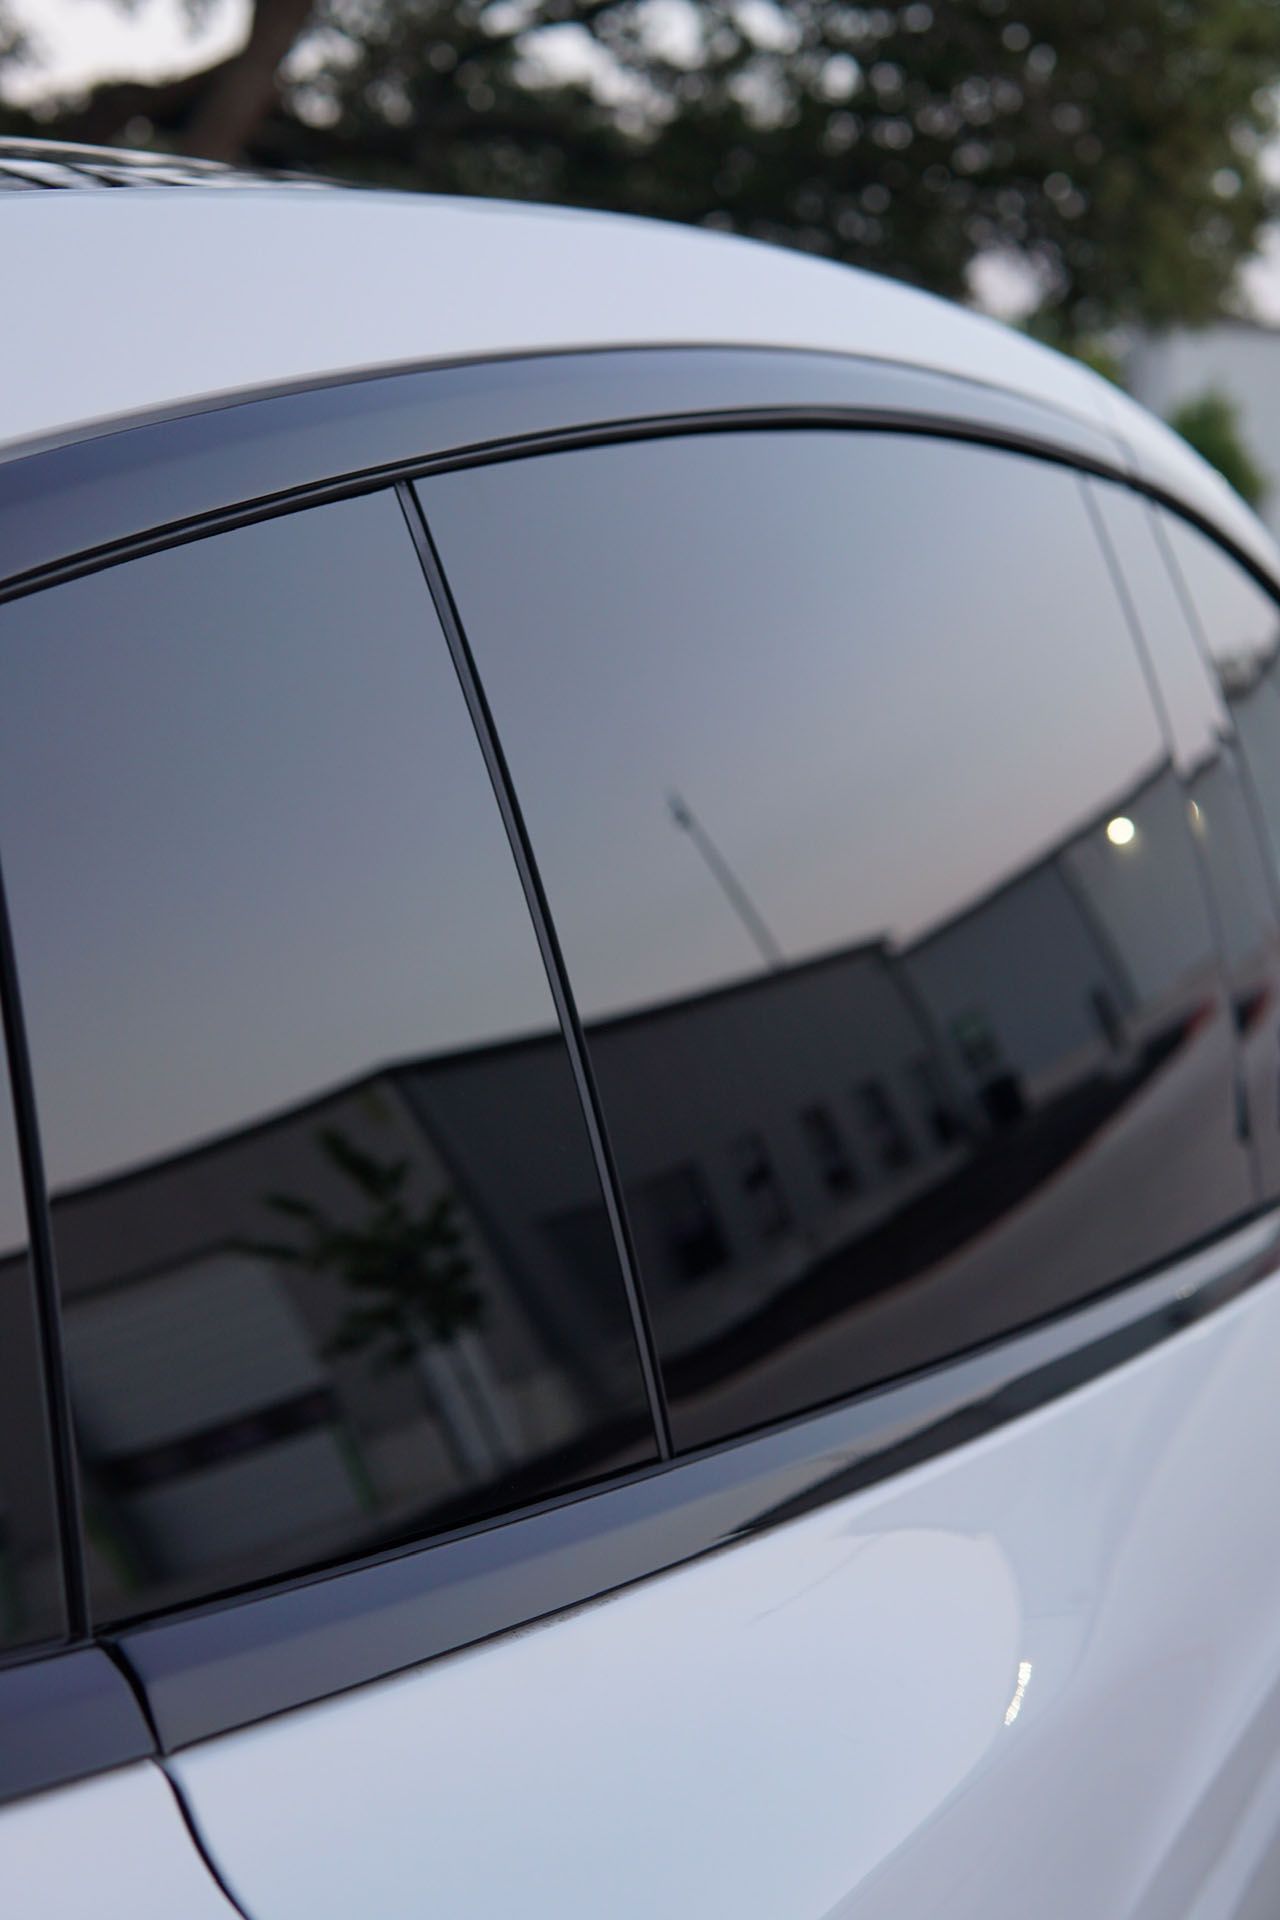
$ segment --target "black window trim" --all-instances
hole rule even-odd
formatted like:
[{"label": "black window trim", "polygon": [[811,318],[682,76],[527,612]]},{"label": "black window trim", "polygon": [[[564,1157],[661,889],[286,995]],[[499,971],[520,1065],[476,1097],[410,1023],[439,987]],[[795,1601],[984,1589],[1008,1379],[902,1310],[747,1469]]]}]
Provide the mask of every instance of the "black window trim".
[{"label": "black window trim", "polygon": [[1273,1272],[1280,1241],[1280,1209],[1272,1209],[1152,1273],[1007,1338],[830,1407],[619,1476],[615,1480],[358,1565],[295,1580],[236,1600],[216,1602],[119,1633],[112,1642],[146,1700],[161,1752],[168,1753],[592,1603],[603,1596],[749,1538],[979,1437],[1128,1361],[1230,1302]]},{"label": "black window trim", "polygon": [[[625,1211],[559,950],[496,735],[427,532],[407,483],[436,471],[585,445],[722,431],[840,427],[959,440],[1032,456],[1126,485],[1196,524],[1279,600],[1280,582],[1177,496],[1135,472],[1123,442],[1053,410],[969,381],[851,357],[775,350],[669,348],[548,355],[364,376],[203,406],[0,460],[0,602],[150,552],[328,500],[395,487],[464,686],[557,995],[577,1036],[575,1070],[625,1272],[635,1284]],[[1162,1268],[976,1350],[850,1399],[450,1534],[92,1637],[77,1623],[59,1660],[103,1648],[133,1682],[166,1752],[567,1610],[870,1484],[1057,1397],[1162,1340],[1274,1271],[1280,1210],[1267,1209],[1228,1226]],[[30,1090],[19,1115],[28,1185],[38,1197],[43,1286],[54,1286],[46,1201]],[[85,1773],[135,1757],[137,1733],[87,1741]],[[12,961],[5,970],[6,1023],[26,1055]],[[53,1663],[19,1652],[0,1668],[0,1680]],[[0,1744],[12,1718],[0,1687]]]}]

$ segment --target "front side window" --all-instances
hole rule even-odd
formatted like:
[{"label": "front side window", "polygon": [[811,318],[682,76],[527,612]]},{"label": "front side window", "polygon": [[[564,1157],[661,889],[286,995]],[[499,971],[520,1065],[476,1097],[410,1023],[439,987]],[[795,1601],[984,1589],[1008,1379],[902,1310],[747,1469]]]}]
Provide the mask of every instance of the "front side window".
[{"label": "front side window", "polygon": [[[627,1196],[679,1445],[711,1440],[941,1358],[1116,1284],[1245,1210],[1253,1194],[1236,1093],[1234,1039],[1181,784],[1078,476],[1030,458],[914,437],[797,430],[728,433],[578,450],[434,477],[418,488],[511,764],[586,1028]],[[724,1254],[690,1287],[647,1238],[654,1183],[673,1162],[697,1169]],[[770,1182],[719,1148],[749,1133],[766,1146]],[[761,1206],[777,1186],[793,1215],[785,1234],[760,1231]],[[815,1157],[836,1168],[845,1128],[861,1180],[815,1177]]]},{"label": "front side window", "polygon": [[608,1233],[566,1233],[562,1223],[602,1212],[579,1106],[513,862],[449,657],[394,499],[379,495],[300,513],[126,563],[11,605],[1,616],[0,823],[50,1186],[95,1600],[100,1618],[115,1619],[406,1540],[581,1482],[652,1451],[630,1321]]}]

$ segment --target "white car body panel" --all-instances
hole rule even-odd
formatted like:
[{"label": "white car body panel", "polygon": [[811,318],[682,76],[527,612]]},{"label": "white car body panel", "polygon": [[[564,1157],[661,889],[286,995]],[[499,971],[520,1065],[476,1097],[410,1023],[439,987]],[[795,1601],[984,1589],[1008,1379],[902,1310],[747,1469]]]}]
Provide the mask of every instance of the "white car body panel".
[{"label": "white car body panel", "polygon": [[53,1790],[0,1810],[0,1908],[15,1920],[166,1920],[235,1920],[235,1909],[221,1892],[192,1840],[171,1787],[158,1766],[146,1761],[74,1785]]},{"label": "white car body panel", "polygon": [[[1165,428],[1087,368],[996,322],[887,279],[791,251],[667,223],[502,203],[342,190],[223,187],[140,192],[64,191],[8,196],[2,219],[12,296],[5,306],[9,365],[48,373],[9,382],[0,398],[0,446],[19,447],[132,415],[262,388],[408,364],[604,346],[749,345],[835,351],[938,370],[1038,399],[1120,434],[1263,564],[1278,566],[1270,539],[1217,475]],[[85,286],[114,287],[124,273],[128,297],[86,301]]]},{"label": "white car body panel", "polygon": [[1280,1277],[1081,1390],[902,1476],[568,1616],[184,1753],[174,1763],[197,1822],[232,1891],[256,1920],[495,1915],[734,1916],[734,1920],[886,1920],[945,1913],[953,1920],[1260,1916],[1280,1812],[1280,1546],[1271,1463],[1280,1453],[1274,1357],[1280,1337]]}]

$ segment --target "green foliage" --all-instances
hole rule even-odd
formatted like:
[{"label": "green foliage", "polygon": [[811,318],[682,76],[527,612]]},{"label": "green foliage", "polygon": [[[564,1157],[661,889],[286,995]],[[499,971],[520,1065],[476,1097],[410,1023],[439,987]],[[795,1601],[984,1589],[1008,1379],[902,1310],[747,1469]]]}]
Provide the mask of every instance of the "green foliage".
[{"label": "green foliage", "polygon": [[[1066,345],[1126,324],[1196,323],[1219,311],[1270,207],[1258,157],[1274,131],[1280,56],[1279,0],[705,0],[343,0],[318,0],[274,97],[247,68],[241,110],[221,117],[248,160],[413,186],[603,206],[733,229],[899,275],[946,294],[963,295],[974,258],[1001,249],[1030,269],[1043,326]],[[34,114],[53,132],[84,140],[122,137],[213,152],[201,102],[239,83],[220,67],[168,82],[103,85],[88,102]],[[253,42],[274,50],[296,34],[308,0],[253,0]]]},{"label": "green foliage", "polygon": [[[564,7],[551,0],[326,0],[324,56],[291,96],[294,143],[280,137],[277,158],[304,158],[309,147],[335,167],[428,186],[584,202],[729,227],[898,274],[948,294],[962,294],[972,258],[990,248],[1010,249],[1032,268],[1057,334],[1070,340],[1131,319],[1151,324],[1203,319],[1217,309],[1268,207],[1256,156],[1274,124],[1273,84],[1280,65],[1280,14],[1274,0],[913,0],[862,8],[837,0],[691,0],[677,46],[644,0]],[[580,80],[563,79],[565,47],[593,55]]]},{"label": "green foliage", "polygon": [[336,1277],[354,1297],[325,1351],[332,1355],[376,1349],[385,1364],[405,1364],[424,1344],[447,1346],[465,1329],[477,1327],[484,1318],[484,1298],[474,1284],[454,1194],[443,1190],[422,1210],[411,1207],[405,1195],[412,1169],[408,1160],[378,1161],[334,1127],[317,1135],[322,1153],[364,1206],[358,1225],[344,1225],[310,1201],[280,1193],[266,1196],[271,1211],[298,1230],[299,1238],[249,1242],[247,1250],[282,1265]]},{"label": "green foliage", "polygon": [[1222,474],[1247,503],[1257,508],[1270,490],[1267,477],[1257,465],[1242,437],[1237,406],[1224,394],[1216,390],[1209,390],[1182,404],[1170,417],[1170,424],[1196,451]]}]

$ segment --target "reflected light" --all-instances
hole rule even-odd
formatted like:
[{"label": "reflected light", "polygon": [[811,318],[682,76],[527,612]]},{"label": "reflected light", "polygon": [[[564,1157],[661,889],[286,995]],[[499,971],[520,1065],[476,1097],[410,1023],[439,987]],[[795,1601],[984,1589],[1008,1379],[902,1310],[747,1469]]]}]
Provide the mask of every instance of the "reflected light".
[{"label": "reflected light", "polygon": [[1004,1724],[1009,1727],[1018,1717],[1032,1670],[1031,1662],[1025,1660],[1020,1662],[1017,1671],[1017,1687],[1004,1716]]},{"label": "reflected light", "polygon": [[1136,835],[1136,828],[1132,820],[1125,816],[1116,816],[1109,821],[1106,828],[1107,839],[1115,846],[1126,846],[1134,840]]},{"label": "reflected light", "polygon": [[1198,803],[1194,799],[1189,801],[1189,816],[1193,830],[1203,833],[1204,819],[1202,811]]}]

